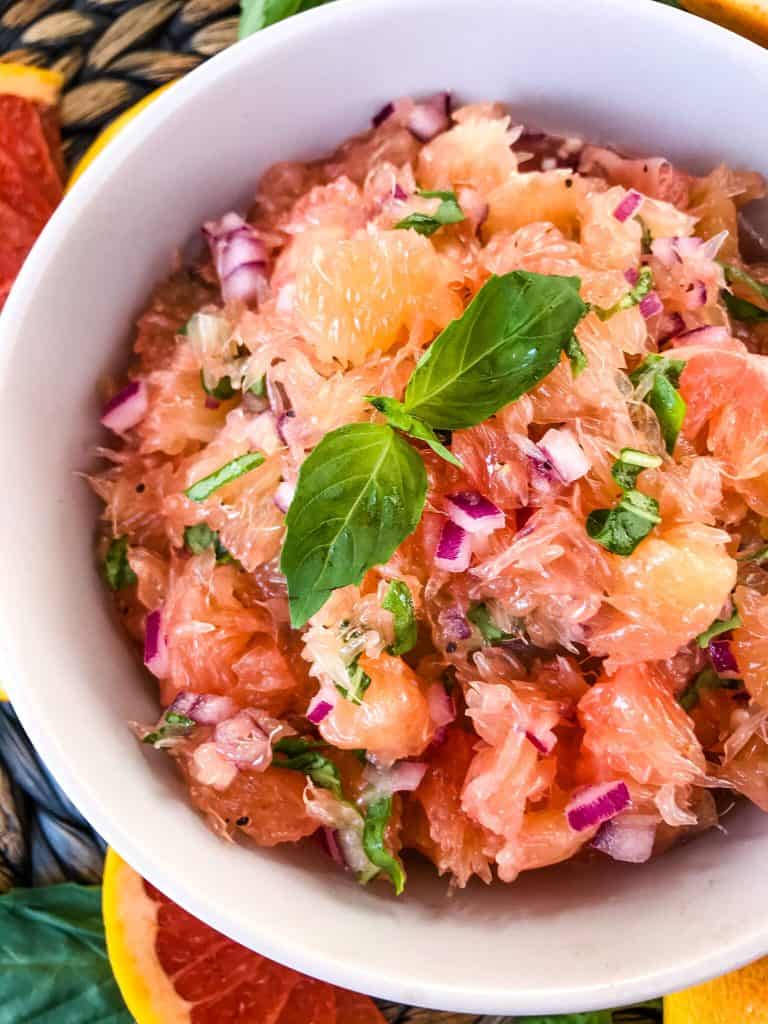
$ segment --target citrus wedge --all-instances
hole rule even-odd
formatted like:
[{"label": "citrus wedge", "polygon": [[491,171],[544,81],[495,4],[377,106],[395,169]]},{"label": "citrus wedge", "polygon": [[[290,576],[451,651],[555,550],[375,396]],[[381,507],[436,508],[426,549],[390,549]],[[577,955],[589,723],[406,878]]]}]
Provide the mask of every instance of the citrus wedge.
[{"label": "citrus wedge", "polygon": [[686,990],[664,997],[664,1024],[764,1024],[768,1019],[768,958],[764,958],[742,969]]}]

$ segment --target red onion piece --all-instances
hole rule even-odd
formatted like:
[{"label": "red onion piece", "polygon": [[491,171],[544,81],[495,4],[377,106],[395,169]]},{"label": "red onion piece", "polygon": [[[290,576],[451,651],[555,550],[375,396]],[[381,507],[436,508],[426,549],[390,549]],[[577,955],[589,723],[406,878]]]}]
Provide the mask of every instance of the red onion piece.
[{"label": "red onion piece", "polygon": [[557,742],[557,736],[550,730],[543,730],[537,734],[530,730],[526,730],[525,736],[541,754],[546,755],[550,754],[554,748]]},{"label": "red onion piece", "polygon": [[394,113],[395,107],[394,103],[390,101],[384,105],[381,109],[374,114],[372,118],[372,125],[374,128],[378,127]]},{"label": "red onion piece", "polygon": [[665,267],[670,268],[677,262],[681,262],[676,246],[677,238],[658,238],[654,239],[651,245],[651,249],[652,253]]},{"label": "red onion piece", "polygon": [[393,199],[400,201],[405,201],[407,198],[407,194],[403,188],[398,184],[396,183],[394,187],[393,194]]},{"label": "red onion piece", "polygon": [[237,705],[230,697],[211,694],[201,694],[190,691],[181,691],[174,699],[168,710],[185,716],[202,725],[215,725],[235,715],[239,709]]},{"label": "red onion piece", "polygon": [[434,560],[435,564],[438,568],[448,572],[463,572],[469,567],[471,556],[471,543],[470,534],[451,520],[447,520],[442,528]]},{"label": "red onion piece", "polygon": [[427,770],[426,762],[402,761],[389,768],[382,770],[369,765],[365,768],[363,775],[369,785],[367,795],[368,799],[400,792],[412,792],[418,788]]},{"label": "red onion piece", "polygon": [[515,509],[515,519],[516,537],[521,537],[526,535],[534,530],[534,525],[530,522],[536,511],[536,508],[529,506]]},{"label": "red onion piece", "polygon": [[101,417],[101,422],[104,426],[118,434],[122,434],[136,426],[143,418],[148,408],[148,390],[146,384],[143,380],[134,380],[115,395],[104,407]]},{"label": "red onion piece", "polygon": [[447,725],[454,721],[456,713],[453,699],[442,684],[436,683],[428,687],[427,698],[431,720],[438,729]]},{"label": "red onion piece", "polygon": [[145,626],[144,664],[155,676],[161,679],[166,678],[170,668],[167,642],[162,619],[162,609],[157,609],[147,614]]},{"label": "red onion piece", "polygon": [[461,608],[456,606],[441,611],[438,617],[438,620],[443,632],[445,639],[449,641],[460,641],[468,639],[472,636],[472,630]]},{"label": "red onion piece", "polygon": [[634,189],[630,189],[614,210],[613,213],[614,218],[623,223],[630,217],[635,214],[642,205],[645,198],[641,193]]},{"label": "red onion piece", "polygon": [[446,130],[450,124],[450,92],[441,92],[420,103],[415,104],[408,117],[407,126],[413,135],[421,142],[428,142],[438,134]]},{"label": "red onion piece", "polygon": [[632,286],[636,285],[639,278],[639,271],[634,267],[629,267],[624,273],[625,280]]},{"label": "red onion piece", "polygon": [[630,794],[626,783],[620,781],[606,783],[585,787],[573,797],[566,807],[566,817],[571,828],[575,831],[584,831],[611,819],[627,808],[630,802]]},{"label": "red onion piece", "polygon": [[505,525],[505,514],[494,504],[477,491],[465,491],[446,496],[447,513],[450,520],[471,534],[489,534]]},{"label": "red onion piece", "polygon": [[529,460],[529,467],[534,477],[534,484],[541,486],[542,482],[547,485],[562,484],[562,480],[546,453],[536,444],[526,437],[521,437],[518,442],[520,448]]},{"label": "red onion piece", "polygon": [[347,866],[338,841],[338,831],[324,826],[320,831],[325,849],[331,858],[335,863],[343,868]]},{"label": "red onion piece", "polygon": [[721,636],[711,639],[708,646],[708,652],[712,665],[716,672],[720,674],[734,672],[738,672],[738,665],[733,652],[730,639]]},{"label": "red onion piece", "polygon": [[296,490],[296,484],[286,481],[282,481],[276,489],[273,500],[275,505],[284,513],[287,512]]},{"label": "red onion piece", "polygon": [[193,777],[200,783],[220,791],[226,790],[238,775],[238,768],[223,757],[218,751],[215,742],[204,742],[194,750],[190,764],[190,770]]},{"label": "red onion piece", "polygon": [[657,823],[655,818],[642,815],[621,815],[601,825],[591,845],[617,861],[632,863],[645,863],[650,859],[654,845]]},{"label": "red onion piece", "polygon": [[314,724],[319,724],[333,710],[339,697],[339,693],[333,685],[328,683],[323,683],[317,693],[313,696],[308,705],[306,713],[306,717]]},{"label": "red onion piece", "polygon": [[272,736],[276,730],[271,726],[279,724],[264,714],[245,710],[230,718],[217,724],[214,735],[216,749],[220,755],[240,768],[262,771],[266,769],[272,760]]},{"label": "red onion piece", "polygon": [[544,454],[562,481],[568,484],[584,476],[590,470],[590,463],[572,432],[566,428],[550,428],[539,441],[538,448]]},{"label": "red onion piece", "polygon": [[307,715],[308,720],[314,724],[319,724],[333,709],[333,705],[327,701],[323,700],[319,700],[314,706],[310,705],[308,708]]},{"label": "red onion piece", "polygon": [[663,305],[660,298],[656,292],[652,291],[640,301],[639,308],[642,316],[646,319],[663,312]]},{"label": "red onion piece", "polygon": [[203,232],[212,254],[221,286],[222,296],[225,302],[261,300],[265,297],[267,289],[267,249],[254,228],[237,213],[228,212],[220,220],[205,222]]}]

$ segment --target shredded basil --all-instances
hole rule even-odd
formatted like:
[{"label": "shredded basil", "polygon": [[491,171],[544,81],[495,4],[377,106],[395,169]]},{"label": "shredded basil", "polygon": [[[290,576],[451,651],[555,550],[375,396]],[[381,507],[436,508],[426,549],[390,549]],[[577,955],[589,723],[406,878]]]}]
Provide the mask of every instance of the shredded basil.
[{"label": "shredded basil", "polygon": [[649,266],[642,266],[639,271],[637,281],[624,296],[610,307],[591,306],[600,320],[605,321],[617,313],[637,305],[650,293],[653,287],[653,275]]},{"label": "shredded basil", "polygon": [[256,397],[266,397],[267,392],[266,389],[266,374],[261,377],[248,388],[248,392]]},{"label": "shredded basil", "polygon": [[467,619],[476,626],[485,642],[491,646],[513,638],[513,634],[508,633],[499,628],[492,619],[489,609],[484,602],[471,604],[467,612]]},{"label": "shredded basil", "polygon": [[639,222],[642,230],[641,243],[641,250],[642,254],[647,255],[652,252],[652,247],[653,237],[651,232],[645,221],[640,215],[636,215],[634,219]]},{"label": "shredded basil", "polygon": [[249,452],[230,461],[212,473],[191,485],[185,492],[186,496],[197,503],[205,500],[218,489],[260,466],[265,460],[264,454],[260,452]]},{"label": "shredded basil", "polygon": [[370,861],[388,876],[394,886],[397,896],[403,893],[406,881],[406,875],[402,864],[399,859],[388,850],[385,843],[385,834],[392,812],[392,796],[382,796],[369,804],[365,814],[363,834],[363,848]]},{"label": "shredded basil", "polygon": [[686,412],[686,403],[678,391],[681,374],[685,366],[684,361],[671,359],[653,353],[645,359],[630,376],[630,380],[635,386],[638,396],[648,404],[657,416],[667,450],[671,454],[674,449]]},{"label": "shredded basil", "polygon": [[195,721],[187,716],[175,712],[169,711],[164,713],[157,727],[142,738],[143,743],[155,746],[165,741],[172,740],[185,735],[196,725]]},{"label": "shredded basil", "polygon": [[586,527],[588,536],[616,555],[629,556],[660,520],[658,501],[636,490],[628,490],[623,495],[617,505],[610,509],[597,509],[587,517]]},{"label": "shredded basil", "polygon": [[229,375],[223,376],[216,384],[213,388],[209,388],[205,382],[204,370],[201,370],[200,375],[201,385],[206,394],[218,400],[225,401],[231,399],[237,394],[237,390],[233,386]]},{"label": "shredded basil", "polygon": [[322,745],[301,737],[286,737],[273,744],[273,752],[278,755],[272,759],[275,767],[301,772],[309,777],[317,786],[330,790],[339,800],[343,799],[341,780],[336,766],[326,757],[318,752],[317,747]]},{"label": "shredded basil", "polygon": [[564,350],[570,362],[572,375],[575,380],[588,366],[588,359],[575,333],[565,344]]},{"label": "shredded basil", "polygon": [[[725,290],[722,294],[722,298],[731,316],[740,321],[747,322],[768,321],[768,310]],[[768,301],[768,284],[759,281],[742,268],[732,264],[721,264],[728,284],[736,282],[742,283],[762,298]]]},{"label": "shredded basil", "polygon": [[438,191],[418,190],[417,194],[424,198],[436,198],[442,200],[435,212],[431,214],[416,212],[410,214],[394,225],[395,229],[412,229],[420,234],[428,237],[435,233],[440,227],[461,222],[466,218],[458,202],[455,193],[451,191]]},{"label": "shredded basil", "polygon": [[751,553],[741,553],[737,556],[737,560],[745,562],[752,562],[759,565],[768,558],[768,544]]},{"label": "shredded basil", "polygon": [[118,591],[136,583],[138,578],[128,562],[128,541],[126,536],[121,536],[111,541],[102,565],[104,578],[113,591]]},{"label": "shredded basil", "polygon": [[614,480],[624,490],[631,490],[635,488],[639,474],[646,468],[657,468],[662,462],[661,457],[631,448],[622,448],[619,457],[614,463],[611,472]]},{"label": "shredded basil", "polygon": [[743,687],[743,681],[739,679],[723,679],[711,668],[706,668],[697,675],[678,698],[678,702],[684,710],[689,711],[698,704],[702,693],[706,691],[719,689],[738,690]]},{"label": "shredded basil", "polygon": [[217,563],[224,564],[235,560],[221,542],[218,532],[212,530],[205,523],[186,527],[184,531],[184,539],[186,547],[194,554],[200,554],[212,547],[215,553]]},{"label": "shredded basil", "polygon": [[392,580],[389,585],[382,602],[382,608],[392,614],[394,626],[395,639],[388,649],[392,655],[399,656],[411,650],[417,642],[418,629],[411,592],[407,584],[400,580]]},{"label": "shredded basil", "polygon": [[736,628],[742,626],[742,620],[737,610],[728,620],[715,620],[708,629],[701,633],[695,640],[700,648],[707,648],[711,640],[715,637]]}]

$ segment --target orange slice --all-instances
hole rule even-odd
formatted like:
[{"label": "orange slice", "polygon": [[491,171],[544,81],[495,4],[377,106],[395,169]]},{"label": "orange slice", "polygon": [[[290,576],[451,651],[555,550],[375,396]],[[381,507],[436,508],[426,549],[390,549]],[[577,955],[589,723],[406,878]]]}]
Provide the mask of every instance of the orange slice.
[{"label": "orange slice", "polygon": [[768,1020],[768,958],[764,958],[742,969],[686,990],[664,997],[664,1024],[762,1024]]}]

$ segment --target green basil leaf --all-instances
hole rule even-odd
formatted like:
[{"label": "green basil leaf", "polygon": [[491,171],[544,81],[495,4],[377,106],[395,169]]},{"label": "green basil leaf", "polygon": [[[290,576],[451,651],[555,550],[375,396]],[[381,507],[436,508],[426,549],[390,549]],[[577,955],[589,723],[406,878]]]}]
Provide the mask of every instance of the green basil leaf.
[{"label": "green basil leaf", "polygon": [[287,737],[273,744],[273,751],[281,756],[272,759],[275,767],[298,771],[310,777],[317,786],[330,790],[339,799],[343,799],[341,780],[336,766],[326,757],[318,752],[316,744],[301,737]]},{"label": "green basil leaf", "polygon": [[660,520],[658,504],[656,500],[635,490],[629,490],[622,497],[618,504],[612,509],[601,509],[593,511],[587,518],[586,527],[588,535],[594,540],[613,553],[623,556],[629,556]]},{"label": "green basil leaf", "polygon": [[460,468],[464,465],[461,462],[440,439],[432,428],[406,411],[402,403],[393,398],[385,396],[367,396],[367,400],[379,411],[386,415],[388,422],[397,429],[418,440],[425,442],[435,453],[446,461]]},{"label": "green basil leaf", "polygon": [[742,268],[736,265],[730,264],[720,264],[722,265],[727,283],[731,284],[736,281],[744,284],[763,298],[768,301],[768,284],[758,280]]},{"label": "green basil leaf", "polygon": [[388,875],[395,889],[396,894],[400,895],[404,890],[406,879],[405,872],[401,861],[387,849],[385,843],[385,831],[390,819],[392,808],[392,796],[385,796],[377,799],[368,805],[365,816],[363,835],[363,848],[370,861],[377,867]]},{"label": "green basil leaf", "polygon": [[708,629],[701,633],[695,640],[700,648],[707,648],[711,640],[721,634],[742,626],[742,620],[737,610],[729,619],[723,620],[715,620]]},{"label": "green basil leaf", "polygon": [[758,565],[762,564],[768,557],[768,544],[750,553],[741,553],[736,556],[738,561],[747,562],[752,562]]},{"label": "green basil leaf", "polygon": [[331,591],[349,584],[359,584],[368,568],[387,561],[401,542],[417,527],[425,503],[427,480],[424,464],[416,451],[389,426],[357,422],[327,433],[301,466],[295,495],[285,519],[287,530],[281,556],[281,570],[287,578],[292,626],[299,627],[324,604]]},{"label": "green basil leaf", "polygon": [[218,489],[245,474],[259,467],[265,460],[264,454],[260,452],[249,452],[230,461],[211,474],[196,482],[186,489],[185,493],[192,501],[201,502],[205,500]]},{"label": "green basil leaf", "polygon": [[266,388],[266,376],[265,374],[255,382],[248,388],[248,392],[256,397],[266,397],[267,393]]},{"label": "green basil leaf", "polygon": [[667,451],[671,454],[674,449],[686,412],[686,404],[678,390],[681,374],[686,362],[653,354],[648,356],[630,376],[640,398],[648,404],[657,416]]},{"label": "green basil leaf", "polygon": [[580,279],[574,277],[546,276],[524,271],[515,271],[500,277],[494,275],[481,288],[462,316],[449,324],[420,359],[409,381],[405,395],[405,410],[435,429],[459,429],[474,426],[534,387],[555,368],[578,323],[588,309],[579,296]]},{"label": "green basil leaf", "polygon": [[238,38],[242,39],[253,33],[296,14],[325,4],[330,0],[241,0],[241,13],[239,25]]},{"label": "green basil leaf", "polygon": [[142,737],[142,743],[154,746],[160,743],[161,747],[169,745],[160,742],[185,736],[189,730],[195,727],[196,722],[187,716],[176,712],[165,712],[154,730],[147,733]]},{"label": "green basil leaf", "polygon": [[755,322],[768,321],[768,311],[758,306],[727,291],[722,291],[721,296],[730,315],[735,319],[744,322]]},{"label": "green basil leaf", "polygon": [[400,656],[413,648],[417,641],[418,629],[411,592],[407,584],[400,580],[391,580],[382,602],[383,609],[390,612],[393,616],[395,639],[388,649],[391,655]]},{"label": "green basil leaf", "polygon": [[614,463],[611,471],[613,478],[622,489],[628,491],[635,488],[639,474],[646,468],[657,468],[662,462],[661,457],[630,448],[622,448],[618,459]]},{"label": "green basil leaf", "polygon": [[194,554],[200,554],[213,546],[217,562],[223,564],[234,561],[233,557],[221,543],[218,532],[212,530],[206,524],[202,523],[191,526],[185,527],[184,534],[184,541],[187,548]]},{"label": "green basil leaf", "polygon": [[118,591],[137,582],[137,576],[130,566],[128,559],[128,542],[126,536],[121,536],[111,542],[104,559],[102,567],[104,578],[112,590]]},{"label": "green basil leaf", "polygon": [[427,198],[439,198],[441,201],[436,211],[432,214],[414,212],[394,225],[395,229],[412,229],[428,237],[435,233],[442,226],[462,222],[466,217],[459,204],[455,193],[448,191],[438,191],[418,190],[418,195]]},{"label": "green basil leaf", "polygon": [[39,1024],[131,1024],[132,1018],[126,1009],[112,973],[105,947],[100,888],[68,883],[32,889],[18,888],[0,897],[0,1020],[7,1022],[35,1022]]},{"label": "green basil leaf", "polygon": [[467,613],[467,619],[477,627],[486,643],[493,645],[512,638],[512,634],[507,633],[499,628],[492,619],[486,603],[476,603],[469,606]]},{"label": "green basil leaf", "polygon": [[588,359],[582,347],[575,334],[565,343],[564,350],[570,362],[572,375],[574,380],[588,367]]},{"label": "green basil leaf", "polygon": [[349,686],[345,687],[337,683],[336,687],[345,699],[357,704],[361,704],[363,695],[367,690],[371,683],[371,678],[362,668],[359,663],[359,654],[347,669],[347,673],[349,681]]},{"label": "green basil leaf", "polygon": [[648,226],[642,217],[637,214],[634,219],[640,224],[642,232],[641,241],[641,250],[642,254],[647,255],[652,252],[652,248],[653,236]]},{"label": "green basil leaf", "polygon": [[204,371],[201,370],[200,375],[201,385],[206,394],[218,400],[225,401],[231,399],[239,392],[232,386],[231,379],[229,375],[222,377],[213,388],[207,387],[205,382]]},{"label": "green basil leaf", "polygon": [[678,702],[684,710],[689,711],[697,705],[703,692],[717,689],[740,690],[743,685],[743,681],[739,679],[723,679],[711,668],[706,668],[699,673],[678,698]]},{"label": "green basil leaf", "polygon": [[653,276],[650,267],[642,266],[639,271],[637,281],[625,295],[612,306],[607,308],[596,306],[591,307],[601,321],[605,321],[620,311],[627,309],[639,304],[650,292],[653,287]]}]

